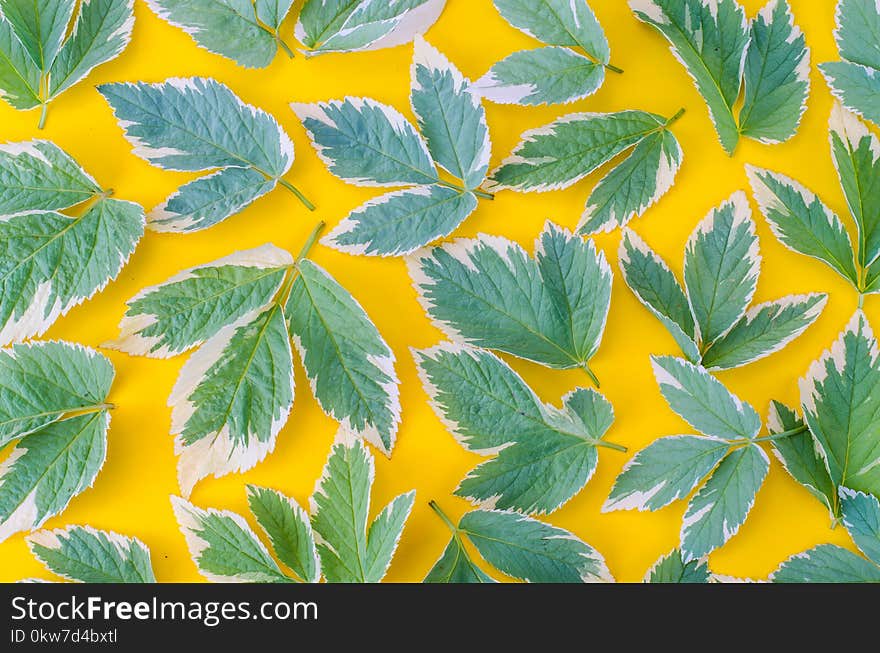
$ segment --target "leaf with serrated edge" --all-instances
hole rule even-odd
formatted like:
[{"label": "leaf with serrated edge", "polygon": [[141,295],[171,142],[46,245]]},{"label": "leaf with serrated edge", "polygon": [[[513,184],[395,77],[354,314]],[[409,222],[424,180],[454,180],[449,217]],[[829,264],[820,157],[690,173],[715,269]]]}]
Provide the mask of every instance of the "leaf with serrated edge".
[{"label": "leaf with serrated edge", "polygon": [[34,63],[27,51],[16,36],[10,23],[6,20],[0,20],[0,99],[4,100],[16,110],[28,110],[40,105],[41,71]]},{"label": "leaf with serrated edge", "polygon": [[131,354],[162,358],[174,356],[203,343],[228,325],[241,320],[249,321],[270,302],[283,283],[286,269],[294,263],[288,252],[268,244],[254,249],[241,251],[215,261],[182,271],[161,284],[143,289],[126,303],[128,308],[119,326],[120,337],[106,345]]},{"label": "leaf with serrated edge", "polygon": [[614,582],[601,554],[570,532],[514,512],[491,510],[477,510],[464,515],[459,524],[459,531],[466,534],[485,560],[507,575],[520,580],[538,583]]},{"label": "leaf with serrated edge", "polygon": [[727,440],[738,440],[755,437],[761,429],[761,419],[752,406],[742,401],[731,393],[704,369],[679,358],[652,356],[653,370],[662,394],[672,410],[693,427],[704,434]]},{"label": "leaf with serrated edge", "polygon": [[67,29],[77,3],[73,0],[43,0],[36,2],[25,0],[0,0],[0,13],[12,26],[18,38],[29,54],[35,65],[46,72],[61,48],[65,38]]},{"label": "leaf with serrated edge", "polygon": [[290,334],[302,360],[315,397],[325,412],[341,423],[343,429],[364,438],[389,456],[395,444],[397,429],[400,422],[399,380],[396,373],[394,355],[369,317],[354,297],[324,270],[308,259],[298,263],[299,274],[293,284],[285,310]]},{"label": "leaf with serrated edge", "polygon": [[867,582],[880,583],[880,567],[850,551],[839,546],[824,544],[795,555],[783,562],[770,578],[773,583],[863,583]]},{"label": "leaf with serrated edge", "polygon": [[241,516],[232,512],[213,509],[202,510],[180,497],[172,496],[171,501],[176,518],[186,541],[192,559],[203,576],[212,582],[259,583],[286,583],[294,581],[285,576],[264,545]]},{"label": "leaf with serrated edge", "polygon": [[70,526],[63,529],[40,531],[27,537],[29,547],[34,556],[51,571],[68,580],[86,583],[156,583],[148,546],[137,538],[129,537],[106,531],[100,531],[88,526]]},{"label": "leaf with serrated edge", "polygon": [[706,559],[686,561],[682,559],[681,551],[676,549],[659,559],[646,575],[643,583],[661,583],[702,584],[710,582],[710,575]]},{"label": "leaf with serrated edge", "polygon": [[496,581],[476,566],[465,548],[460,536],[456,534],[450,541],[439,558],[428,573],[423,582],[428,583],[450,583],[454,584],[471,583],[495,583]]},{"label": "leaf with serrated edge", "polygon": [[843,523],[859,550],[875,564],[880,566],[880,503],[876,496],[866,494],[862,492],[855,492],[847,488],[841,488],[840,492],[842,519]]}]

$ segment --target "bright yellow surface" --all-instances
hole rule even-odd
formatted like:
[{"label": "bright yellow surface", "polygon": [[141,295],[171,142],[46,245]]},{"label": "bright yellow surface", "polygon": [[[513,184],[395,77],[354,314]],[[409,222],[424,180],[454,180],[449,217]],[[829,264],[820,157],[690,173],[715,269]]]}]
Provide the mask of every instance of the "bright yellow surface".
[{"label": "bright yellow surface", "polygon": [[[319,218],[333,225],[378,191],[353,187],[331,176],[315,155],[288,103],[367,95],[395,106],[412,118],[408,101],[411,45],[377,52],[289,59],[281,53],[267,70],[252,71],[199,49],[186,34],[159,20],[138,0],[133,41],[128,50],[51,105],[46,130],[37,132],[37,112],[19,113],[0,102],[0,138],[6,142],[48,137],[70,153],[119,198],[141,202],[149,211],[189,176],[160,170],[135,157],[94,84],[112,81],[159,81],[176,76],[210,75],[229,85],[241,98],[274,114],[295,141],[298,157],[288,177],[320,207],[312,215],[282,188],[218,227],[191,235],[147,235],[115,284],[59,321],[46,335],[96,346],[116,336],[125,301],[143,287],[161,282],[179,270],[268,242],[296,252]],[[804,182],[842,216],[848,215],[829,155],[827,124],[833,100],[814,65],[812,97],[799,134],[787,144],[769,147],[745,140],[729,159],[718,144],[702,99],[660,35],[636,20],[622,0],[591,0],[612,46],[612,62],[627,72],[609,76],[599,93],[572,106],[545,108],[505,107],[486,102],[493,145],[493,165],[509,153],[523,131],[573,111],[611,111],[638,108],[669,116],[684,106],[688,113],[673,127],[685,151],[684,165],[671,192],[632,226],[680,273],[685,241],[697,222],[735,190],[749,190],[743,166],[747,162],[781,171]],[[397,355],[402,387],[403,422],[392,461],[378,456],[373,512],[397,494],[416,487],[418,497],[387,580],[420,581],[449,540],[446,528],[429,510],[428,501],[435,498],[454,519],[469,507],[450,493],[480,458],[462,451],[429,408],[408,348],[430,346],[443,339],[418,306],[403,260],[348,256],[318,245],[311,256],[330,271],[365,307]],[[62,515],[47,521],[46,528],[82,523],[139,537],[150,546],[159,581],[199,581],[172,513],[169,496],[178,492],[167,398],[185,356],[162,362],[105,350],[117,368],[108,459],[93,488],[74,499]],[[764,263],[755,302],[813,290],[831,295],[825,314],[798,341],[766,360],[718,376],[729,388],[765,415],[771,397],[797,405],[797,380],[838,335],[857,306],[856,292],[822,264],[787,251],[776,241],[754,205]],[[634,298],[616,272],[611,312],[603,344],[592,364],[618,416],[608,438],[637,451],[659,436],[688,432],[688,427],[668,409],[651,374],[649,354],[679,354],[667,331]],[[685,501],[655,513],[600,513],[600,507],[629,454],[601,450],[598,471],[586,488],[548,520],[573,532],[601,551],[618,581],[639,581],[651,564],[676,545]],[[737,536],[709,559],[715,573],[764,578],[784,557],[824,541],[852,546],[842,528],[831,531],[826,510],[774,462],[752,513]],[[334,422],[320,412],[297,361],[295,405],[274,453],[249,473],[201,481],[191,499],[199,506],[224,508],[247,514],[244,483],[272,486],[306,503],[337,431]],[[505,23],[488,0],[449,0],[446,11],[426,37],[474,80],[505,54],[537,44]],[[543,194],[499,193],[494,202],[484,202],[455,235],[500,234],[531,247],[546,218],[574,228],[598,174],[566,191]],[[798,23],[805,31],[814,64],[838,58],[832,35],[834,1],[790,0]],[[578,371],[555,371],[507,358],[546,401],[557,403],[562,394],[589,381]],[[21,534],[0,544],[0,581],[50,576],[31,556]],[[618,232],[596,239],[616,268]],[[867,299],[867,313],[880,325],[880,300]],[[764,0],[744,0],[750,17]],[[283,29],[292,42],[292,20]]]}]

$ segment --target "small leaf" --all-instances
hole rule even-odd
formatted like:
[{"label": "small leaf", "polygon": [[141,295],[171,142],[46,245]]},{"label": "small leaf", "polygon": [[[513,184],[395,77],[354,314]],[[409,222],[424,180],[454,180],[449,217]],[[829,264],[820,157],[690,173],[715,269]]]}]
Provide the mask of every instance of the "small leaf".
[{"label": "small leaf", "polygon": [[150,552],[146,545],[136,538],[122,536],[116,533],[97,530],[89,526],[70,526],[64,529],[37,532],[27,538],[32,554],[51,571],[69,580],[88,583],[156,583],[152,567]]},{"label": "small leaf", "polygon": [[290,568],[303,582],[316,583],[320,580],[320,564],[308,515],[295,501],[272,489],[249,485],[247,489],[249,506],[257,521],[266,533],[279,560]]},{"label": "small leaf", "polygon": [[647,574],[643,583],[657,583],[704,584],[710,582],[710,573],[705,559],[684,562],[680,549],[675,549],[667,555],[658,560]]},{"label": "small leaf", "polygon": [[605,70],[603,66],[565,47],[550,46],[533,50],[515,52],[493,65],[491,69],[474,84],[474,90],[487,99],[495,103],[529,106],[549,104],[566,104],[590,96],[601,87],[605,79]]},{"label": "small leaf", "polygon": [[291,105],[306,130],[316,152],[332,174],[350,183],[366,186],[397,186],[409,184],[428,184],[438,181],[438,175],[425,143],[410,122],[394,108],[366,98],[347,98],[341,101],[313,104],[297,104]]},{"label": "small leaf", "polygon": [[764,303],[750,308],[744,317],[723,337],[712,344],[706,351],[702,358],[702,365],[711,370],[733,369],[766,357],[780,350],[802,334],[819,317],[827,302],[827,295],[823,294],[793,295],[777,301]]},{"label": "small leaf", "polygon": [[412,68],[412,88],[411,99],[420,129],[425,138],[430,152],[436,162],[451,174],[462,180],[468,191],[479,187],[485,179],[491,154],[491,145],[485,113],[478,96],[471,89],[471,84],[449,61],[445,56],[421,37],[416,37],[415,52]]},{"label": "small leaf", "polygon": [[615,482],[613,489],[602,508],[603,512],[634,509],[654,511],[664,507],[676,500],[687,497],[730,451],[730,443],[717,438],[681,435],[660,438],[638,453],[627,463]]},{"label": "small leaf", "polygon": [[806,107],[810,88],[810,53],[801,30],[794,22],[794,18],[787,0],[771,0],[750,23],[751,37],[744,66],[744,103],[739,116],[740,132],[744,135],[769,144],[782,143],[795,135]]},{"label": "small leaf", "polygon": [[621,243],[619,254],[619,263],[625,282],[644,306],[659,319],[671,334],[689,360],[696,362],[700,360],[699,348],[695,342],[695,324],[687,298],[678,280],[663,260],[632,230],[625,229]]},{"label": "small leaf", "polygon": [[318,540],[318,550],[327,583],[350,582],[379,583],[386,573],[414,501],[414,491],[397,497],[379,514],[368,528],[371,490],[374,478],[374,459],[364,445],[341,430],[339,435],[341,439],[335,443],[312,498],[312,524]]},{"label": "small leaf", "polygon": [[612,273],[603,253],[597,251],[594,245],[549,222],[535,244],[536,257],[532,259],[518,244],[501,238],[482,235],[477,240],[461,240],[418,252],[409,261],[410,274],[419,293],[419,300],[435,324],[455,342],[499,350],[551,367],[565,369],[585,365],[597,351],[603,334],[611,297]]},{"label": "small leaf", "polygon": [[62,46],[76,4],[75,0],[44,0],[40,2],[29,2],[25,0],[0,0],[0,12],[12,26],[15,33],[35,64],[42,70],[48,70]]},{"label": "small leaf", "polygon": [[875,564],[880,566],[880,502],[875,496],[853,491],[846,488],[841,488],[840,493],[843,523],[859,549]]},{"label": "small leaf", "polygon": [[263,23],[277,31],[281,25],[291,8],[295,0],[255,0],[254,4],[257,17]]},{"label": "small leaf", "polygon": [[849,110],[866,119],[880,125],[880,111],[876,107],[876,98],[880,90],[880,69],[856,64],[845,61],[820,64],[820,68],[832,90],[833,95]]},{"label": "small leaf", "polygon": [[175,515],[186,540],[192,559],[203,576],[212,582],[263,583],[284,583],[293,581],[284,575],[265,547],[241,516],[231,512],[212,509],[202,510],[175,495],[171,499]]},{"label": "small leaf", "polygon": [[743,192],[737,192],[731,198],[715,209],[700,223],[689,239],[685,253],[684,277],[688,298],[696,324],[697,340],[705,348],[727,334],[745,314],[755,292],[760,269],[759,245],[747,197]]},{"label": "small leaf", "polygon": [[468,513],[462,517],[459,527],[461,532],[465,533],[483,557],[492,565],[507,575],[517,579],[538,583],[560,583],[609,582],[613,580],[602,556],[594,549],[569,532],[516,513],[496,510],[479,510]]},{"label": "small leaf", "polygon": [[857,311],[837,341],[815,362],[800,383],[801,397],[805,421],[819,445],[832,479],[837,486],[874,494],[880,493],[880,422],[875,418],[880,411],[880,364],[877,343],[866,317],[861,311]]},{"label": "small leaf", "polygon": [[854,285],[858,287],[858,274],[854,265],[853,247],[845,228],[839,218],[814,194],[796,181],[783,175],[746,165],[746,169],[755,197],[773,232],[783,245],[792,250],[823,261]]},{"label": "small leaf", "polygon": [[825,544],[795,555],[785,561],[771,576],[773,583],[851,583],[880,582],[880,566],[875,565],[852,552],[839,546]]},{"label": "small leaf", "polygon": [[408,254],[433,241],[451,234],[477,207],[477,199],[474,194],[434,184],[395,191],[372,200],[355,210],[339,223],[322,241],[326,245],[350,254],[389,256],[396,256]]},{"label": "small leaf", "polygon": [[678,358],[652,356],[654,373],[661,391],[670,408],[696,429],[704,434],[727,440],[751,439],[757,435],[761,427],[761,420],[754,408],[732,394],[703,368]]},{"label": "small leaf", "polygon": [[729,454],[721,463],[706,483],[691,500],[683,519],[681,534],[681,548],[684,559],[688,561],[701,558],[725,543],[738,532],[754,504],[755,498],[769,470],[769,458],[758,445],[748,445]]},{"label": "small leaf", "polygon": [[492,583],[497,582],[475,565],[465,548],[460,537],[456,535],[452,538],[441,556],[430,570],[423,582],[428,583],[451,583],[455,584],[470,583]]},{"label": "small leaf", "polygon": [[40,90],[41,84],[41,71],[17,37],[9,21],[0,17],[0,97],[16,110],[26,110],[31,109],[41,104]]},{"label": "small leaf", "polygon": [[314,394],[324,411],[342,424],[343,429],[367,440],[388,456],[392,452],[400,419],[399,382],[394,366],[395,356],[364,310],[350,294],[321,268],[305,259],[298,264],[299,275],[295,280],[285,309],[290,333],[302,360]]},{"label": "small leaf", "polygon": [[239,252],[204,265],[194,267],[177,274],[161,284],[144,289],[126,303],[128,308],[120,324],[120,338],[109,345],[131,354],[163,358],[180,354],[215,336],[221,329],[256,313],[270,302],[283,283],[286,271],[294,262],[289,253],[270,244],[258,248]]}]

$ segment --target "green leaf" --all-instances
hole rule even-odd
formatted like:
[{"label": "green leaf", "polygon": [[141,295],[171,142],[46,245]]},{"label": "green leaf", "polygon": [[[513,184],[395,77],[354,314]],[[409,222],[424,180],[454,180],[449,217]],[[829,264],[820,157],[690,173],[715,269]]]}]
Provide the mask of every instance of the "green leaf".
[{"label": "green leaf", "polygon": [[107,433],[110,421],[109,412],[103,410],[52,423],[42,429],[24,437],[18,442],[0,468],[0,542],[16,532],[32,530],[39,527],[48,519],[63,512],[72,498],[91,487],[105,460]]},{"label": "green leaf", "polygon": [[286,422],[293,402],[294,387],[292,353],[281,307],[275,304],[255,317],[223,328],[192,355],[182,369],[168,401],[172,409],[171,433],[177,434],[174,447],[179,455],[178,476],[182,492],[187,497],[196,483],[209,474],[219,477],[226,474],[250,469],[274,449],[276,436]]},{"label": "green leaf", "polygon": [[518,244],[499,237],[481,236],[475,240],[461,240],[418,252],[409,261],[410,274],[419,293],[419,299],[431,319],[452,341],[503,351],[550,367],[565,369],[586,365],[596,352],[601,342],[611,298],[612,273],[603,253],[597,251],[594,244],[548,222],[536,242],[534,260]]},{"label": "green leaf", "polygon": [[[211,52],[234,60],[238,64],[248,68],[263,68],[271,63],[277,52],[276,33],[258,22],[257,12],[264,3],[260,3],[255,7],[253,0],[148,0],[148,5],[160,18],[183,30],[193,38],[198,45]],[[271,18],[284,18],[282,14]],[[287,2],[288,10],[291,2]]]},{"label": "green leaf", "polygon": [[0,350],[0,447],[35,432],[63,418],[68,414],[89,410],[99,410],[106,407],[104,403],[113,381],[114,369],[107,358],[95,351],[81,346],[60,342],[34,342]]},{"label": "green leaf", "polygon": [[683,558],[688,561],[701,558],[725,543],[738,532],[754,504],[755,498],[769,470],[769,458],[759,446],[753,444],[734,451],[726,457],[701,489],[691,500],[684,516],[681,531],[681,547]]},{"label": "green leaf", "polygon": [[203,576],[212,582],[267,583],[285,583],[294,581],[284,575],[265,547],[241,516],[231,512],[212,509],[203,510],[176,496],[172,496],[171,500],[175,515],[186,540],[192,559]]},{"label": "green leaf", "polygon": [[493,459],[478,466],[462,482],[455,493],[479,505],[514,509],[529,513],[551,513],[580,491],[593,475],[598,459],[596,446],[615,446],[602,440],[613,421],[613,409],[604,397],[590,390],[578,389],[563,398],[562,409],[543,405],[521,378],[501,360],[489,352],[446,344],[429,350],[414,352],[420,375],[435,411],[464,449],[485,455],[498,454]]},{"label": "green leaf", "polygon": [[41,80],[41,72],[15,34],[12,25],[0,16],[0,97],[17,110],[26,110],[31,109],[41,104],[40,92]]},{"label": "green leaf", "polygon": [[408,254],[433,241],[449,235],[477,208],[478,201],[473,193],[436,185],[422,186],[392,192],[369,201],[348,215],[321,241],[326,245],[347,253],[361,255],[395,256]]},{"label": "green leaf", "polygon": [[295,0],[255,0],[254,4],[257,17],[263,23],[277,31],[285,19]]},{"label": "green leaf", "polygon": [[658,115],[639,111],[624,111],[616,113],[572,114],[564,116],[545,126],[524,132],[520,143],[492,174],[488,185],[493,190],[509,189],[523,192],[536,191],[541,192],[566,188],[587,176],[619,154],[636,145],[649,135],[664,128],[668,120]]},{"label": "green leaf", "polygon": [[133,354],[162,358],[176,355],[201,344],[214,336],[223,328],[256,313],[269,304],[282,285],[287,270],[294,262],[289,253],[270,244],[258,248],[238,252],[210,263],[185,270],[159,285],[146,288],[127,302],[127,310],[120,324],[120,337],[109,346]]},{"label": "green leaf", "polygon": [[423,582],[428,583],[451,583],[455,584],[470,583],[492,583],[497,582],[483,572],[480,568],[476,566],[465,548],[461,537],[456,533],[452,538],[441,556],[428,573]]},{"label": "green leaf", "polygon": [[[837,488],[832,480],[812,434],[806,429],[805,432],[772,441],[774,454],[789,474],[827,507],[832,515],[839,513]],[[792,431],[805,426],[803,421],[794,410],[776,401],[771,402],[768,420],[768,430],[771,435]]]},{"label": "green leaf", "polygon": [[625,228],[619,252],[619,263],[624,280],[642,304],[658,318],[671,334],[688,359],[694,362],[699,361],[701,356],[695,340],[695,325],[687,297],[679,282],[667,265],[634,231]]},{"label": "green leaf", "polygon": [[824,544],[795,555],[785,561],[771,576],[773,583],[851,583],[880,582],[880,566],[875,565],[852,552],[839,546]]},{"label": "green leaf", "polygon": [[350,52],[372,50],[400,45],[412,41],[415,35],[423,33],[437,20],[445,5],[445,0],[388,0],[381,2],[370,0],[306,0],[295,29],[296,38],[309,50],[309,54],[319,54],[331,52]]},{"label": "green leaf", "polygon": [[602,508],[603,512],[634,509],[655,511],[689,495],[729,452],[731,447],[729,443],[719,438],[681,435],[660,438],[636,454],[626,465],[616,480],[611,492]]},{"label": "green leaf", "polygon": [[545,583],[613,582],[612,578],[603,558],[597,551],[568,531],[549,525],[514,512],[491,510],[477,510],[463,515],[459,525],[460,531],[468,536],[483,558],[508,576],[530,582]]},{"label": "green leaf", "polygon": [[703,355],[701,364],[709,370],[731,369],[745,365],[770,355],[780,350],[802,334],[821,314],[827,302],[827,295],[819,293],[807,295],[791,295],[780,300],[764,303],[750,308],[744,317],[723,337],[712,344]]},{"label": "green leaf", "polygon": [[400,419],[399,383],[394,366],[394,355],[364,310],[350,294],[321,268],[312,262],[305,259],[298,264],[299,275],[294,282],[285,310],[291,335],[302,360],[314,394],[324,411],[340,422],[345,430],[365,439],[389,456],[393,448]]},{"label": "green leaf", "polygon": [[667,555],[658,560],[648,572],[643,582],[648,583],[655,583],[704,584],[710,582],[710,573],[705,559],[684,562],[680,549],[675,549]]},{"label": "green leaf", "polygon": [[705,100],[721,143],[727,153],[732,155],[739,138],[739,131],[732,109],[739,95],[750,34],[744,10],[735,0],[630,0],[630,6],[638,19],[656,28],[670,43],[676,57],[685,67],[695,82],[698,90]]},{"label": "green leaf", "polygon": [[800,383],[804,419],[819,445],[832,479],[836,485],[873,494],[880,494],[880,420],[876,419],[880,411],[880,364],[876,340],[864,314],[858,310],[841,336],[812,366]]},{"label": "green leaf", "polygon": [[364,445],[341,430],[340,439],[334,446],[312,498],[312,525],[318,539],[318,550],[327,583],[350,582],[379,583],[386,573],[414,501],[414,491],[399,496],[389,503],[367,529],[370,509],[370,495],[374,477],[374,459]]},{"label": "green leaf", "polygon": [[740,133],[763,143],[772,144],[784,142],[795,135],[805,110],[810,88],[810,53],[801,30],[794,22],[794,18],[787,0],[771,0],[750,23],[751,36],[744,68],[744,103],[739,115]]},{"label": "green leaf", "polygon": [[752,406],[739,400],[704,369],[679,358],[652,356],[653,370],[662,394],[672,410],[701,433],[727,440],[753,439],[761,429],[761,419]]},{"label": "green leaf", "polygon": [[610,61],[610,51],[607,39],[594,13],[586,2],[571,2],[567,0],[493,0],[494,4],[505,20],[528,35],[550,45],[555,45],[581,48],[592,58],[601,63],[606,64]]},{"label": "green leaf", "polygon": [[295,104],[291,105],[306,130],[316,152],[332,174],[350,183],[367,186],[397,186],[409,184],[428,184],[436,182],[439,178],[425,143],[410,122],[396,109],[367,98],[346,98],[345,100],[314,104]]},{"label": "green leaf", "polygon": [[80,3],[79,12],[71,34],[61,49],[48,72],[48,100],[54,99],[63,92],[86,77],[94,68],[115,58],[125,49],[130,41],[134,23],[133,0],[90,0]]},{"label": "green leaf", "polygon": [[248,504],[257,521],[266,533],[279,560],[292,570],[303,582],[316,583],[320,580],[320,562],[315,545],[312,529],[307,514],[294,499],[289,498],[274,490],[248,484],[247,489]]},{"label": "green leaf", "polygon": [[56,212],[24,212],[0,221],[0,289],[0,345],[43,334],[59,317],[100,291],[121,272],[144,232],[144,212],[139,205],[119,200],[101,198],[76,219]]},{"label": "green leaf", "polygon": [[880,566],[880,502],[877,497],[860,492],[854,492],[846,488],[841,488],[840,493],[843,523],[859,549],[875,564]]},{"label": "green leaf", "polygon": [[53,143],[42,139],[25,142],[0,145],[0,215],[8,215],[35,210],[49,211],[66,209],[96,196],[102,191],[95,180],[70,156]]},{"label": "green leaf", "polygon": [[18,38],[37,67],[43,71],[47,71],[61,48],[71,18],[76,5],[75,0],[42,0],[38,2],[23,0],[0,0],[0,12],[12,26]]},{"label": "green leaf", "polygon": [[87,583],[156,583],[148,547],[138,539],[111,532],[97,530],[89,526],[70,526],[63,529],[37,532],[27,538],[32,554],[51,571],[69,580]]},{"label": "green leaf", "polygon": [[580,234],[590,234],[611,231],[620,226],[625,226],[634,217],[640,216],[666,194],[672,186],[683,159],[683,152],[675,136],[666,128],[647,136],[632,150],[630,154],[607,174],[595,187],[588,200],[578,228]]},{"label": "green leaf", "polygon": [[847,109],[876,124],[880,124],[880,112],[877,108],[876,98],[880,90],[880,69],[868,67],[844,61],[820,64],[819,68],[824,75],[834,95]]},{"label": "green leaf", "polygon": [[446,57],[420,37],[416,37],[412,76],[411,101],[420,129],[426,140],[428,148],[434,160],[451,174],[460,179],[468,190],[478,188],[485,179],[491,154],[491,145],[485,111],[477,94],[471,90],[471,82],[463,77],[459,70],[452,65]]},{"label": "green leaf", "polygon": [[793,251],[821,260],[854,285],[858,287],[858,274],[855,268],[853,246],[842,222],[816,195],[794,180],[781,174],[747,165],[746,168],[755,197],[774,234],[782,244]]},{"label": "green leaf", "polygon": [[747,198],[744,192],[736,192],[733,196],[711,212],[697,227],[688,241],[685,253],[684,277],[688,298],[696,324],[697,341],[705,349],[727,334],[744,315],[754,295],[760,270],[759,245]]},{"label": "green leaf", "polygon": [[858,262],[862,266],[870,265],[880,257],[880,141],[851,113],[836,103],[831,116],[830,129],[831,149],[836,168],[851,212],[857,224],[859,236]]},{"label": "green leaf", "polygon": [[590,96],[601,87],[605,79],[605,70],[603,66],[565,47],[549,46],[539,49],[515,52],[493,65],[491,69],[474,84],[474,90],[483,97],[497,103],[530,106],[550,104],[566,104]]}]

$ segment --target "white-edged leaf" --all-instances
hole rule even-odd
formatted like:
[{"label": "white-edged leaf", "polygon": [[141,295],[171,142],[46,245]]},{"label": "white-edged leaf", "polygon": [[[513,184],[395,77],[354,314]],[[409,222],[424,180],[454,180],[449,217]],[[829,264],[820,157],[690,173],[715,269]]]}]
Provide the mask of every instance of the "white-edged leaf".
[{"label": "white-edged leaf", "polygon": [[15,33],[37,67],[46,72],[60,50],[66,35],[67,29],[77,3],[73,0],[42,0],[38,2],[26,0],[0,0],[0,13],[12,26]]},{"label": "white-edged leaf", "polygon": [[876,565],[880,566],[880,503],[876,496],[841,488],[840,493],[842,520],[846,528],[856,545],[863,554]]},{"label": "white-edged leaf", "polygon": [[16,110],[29,110],[41,104],[41,71],[17,37],[11,24],[0,16],[0,99],[4,100]]},{"label": "white-edged leaf", "polygon": [[655,584],[700,584],[709,583],[711,576],[705,559],[685,562],[679,549],[675,549],[667,555],[660,558],[647,573],[643,582]]},{"label": "white-edged leaf", "polygon": [[880,567],[846,549],[835,545],[824,544],[787,558],[771,576],[772,583],[880,583]]}]

